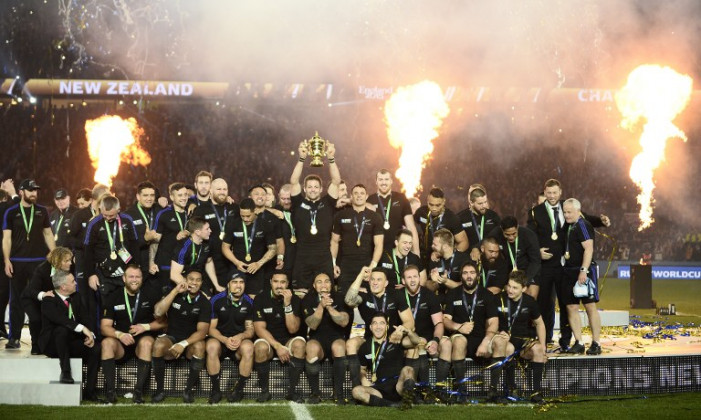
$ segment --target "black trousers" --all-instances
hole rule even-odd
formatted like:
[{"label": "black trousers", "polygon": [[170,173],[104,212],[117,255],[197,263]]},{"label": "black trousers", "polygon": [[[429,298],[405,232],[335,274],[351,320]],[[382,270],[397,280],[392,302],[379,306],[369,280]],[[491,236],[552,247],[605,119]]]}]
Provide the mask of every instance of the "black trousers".
[{"label": "black trousers", "polygon": [[64,327],[57,327],[52,332],[51,339],[42,351],[47,356],[51,358],[58,358],[62,371],[70,370],[70,358],[82,357],[83,363],[88,366],[85,389],[88,394],[95,392],[101,349],[100,342],[96,341],[91,349],[84,345],[85,336],[81,333],[77,333]]},{"label": "black trousers", "polygon": [[565,343],[568,347],[572,337],[572,332],[569,321],[567,310],[567,293],[571,294],[572,292],[571,285],[568,292],[568,288],[565,273],[563,267],[561,278],[555,283],[559,309],[560,307],[560,343]]},{"label": "black trousers", "polygon": [[[42,261],[36,262],[13,262],[13,275],[9,282],[10,286],[10,295],[9,304],[10,310],[9,323],[10,327],[8,336],[12,339],[21,339],[21,333],[25,318],[25,312],[21,302],[21,296],[36,268]],[[33,336],[31,341],[35,341],[39,338]]]},{"label": "black trousers", "polygon": [[32,340],[32,344],[33,346],[37,344],[42,325],[41,308],[41,302],[35,297],[37,296],[31,297],[27,292],[26,288],[21,297],[22,305],[29,319],[29,328]]},{"label": "black trousers", "polygon": [[[558,265],[556,266],[541,266],[540,274],[538,279],[539,289],[537,301],[546,330],[546,338],[547,342],[552,341],[555,317],[555,307],[556,287],[559,286],[563,273],[562,267]],[[561,307],[561,312],[565,311],[565,318],[567,318],[566,313],[566,308]]]},{"label": "black trousers", "polygon": [[2,317],[0,324],[0,332],[7,336],[7,331],[5,325],[5,314],[9,301],[9,290],[10,292],[9,280],[5,273],[5,268],[4,263],[0,262],[0,317]]}]

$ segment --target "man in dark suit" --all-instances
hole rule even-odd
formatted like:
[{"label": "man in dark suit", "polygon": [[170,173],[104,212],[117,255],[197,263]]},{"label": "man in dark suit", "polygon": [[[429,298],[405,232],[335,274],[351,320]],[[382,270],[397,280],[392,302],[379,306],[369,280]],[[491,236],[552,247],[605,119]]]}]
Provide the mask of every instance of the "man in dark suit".
[{"label": "man in dark suit", "polygon": [[60,383],[74,384],[70,364],[70,357],[82,357],[83,361],[88,366],[87,379],[85,388],[86,392],[84,400],[98,401],[95,392],[100,354],[100,346],[95,346],[95,335],[81,323],[86,318],[79,298],[72,299],[76,290],[76,284],[74,276],[68,272],[57,270],[52,277],[54,288],[54,296],[45,296],[42,302],[42,328],[39,338],[39,345],[42,353],[53,358],[59,358],[61,370]]},{"label": "man in dark suit", "polygon": [[[560,338],[559,343],[562,350],[567,350],[572,334],[569,325],[567,312],[559,290],[563,275],[564,251],[567,238],[567,225],[564,218],[561,183],[555,179],[549,179],[545,182],[544,189],[545,202],[533,207],[529,213],[527,226],[536,233],[540,248],[541,264],[541,270],[538,276],[539,291],[536,296],[546,329],[547,343],[552,341],[554,325],[554,298],[551,292],[555,289],[560,307]],[[610,220],[606,215],[592,216],[582,215],[594,227],[610,227]]]}]

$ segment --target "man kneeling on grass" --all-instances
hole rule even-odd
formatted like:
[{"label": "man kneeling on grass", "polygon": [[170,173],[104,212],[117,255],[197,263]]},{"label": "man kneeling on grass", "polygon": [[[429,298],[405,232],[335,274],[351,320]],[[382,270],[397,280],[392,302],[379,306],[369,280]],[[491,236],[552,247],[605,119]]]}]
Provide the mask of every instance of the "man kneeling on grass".
[{"label": "man kneeling on grass", "polygon": [[[419,342],[419,338],[417,334],[401,325],[394,327],[394,332],[388,337],[389,324],[386,315],[380,311],[371,317],[370,327],[372,335],[371,339],[362,344],[358,352],[361,366],[361,385],[352,388],[353,399],[372,406],[394,406],[405,397],[404,400],[413,400],[412,394],[415,384],[416,373],[412,367],[404,365],[404,349],[416,347]],[[370,371],[372,382],[367,379],[368,369]]]}]

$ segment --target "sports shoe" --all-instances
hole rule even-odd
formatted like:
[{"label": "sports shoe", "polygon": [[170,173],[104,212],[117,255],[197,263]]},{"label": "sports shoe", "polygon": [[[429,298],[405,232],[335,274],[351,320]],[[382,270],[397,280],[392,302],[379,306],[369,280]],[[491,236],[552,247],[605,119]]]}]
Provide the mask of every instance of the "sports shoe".
[{"label": "sports shoe", "polygon": [[211,404],[216,404],[220,402],[222,398],[222,393],[218,391],[212,391],[208,399],[208,403]]},{"label": "sports shoe", "polygon": [[5,349],[12,349],[12,350],[21,348],[20,340],[18,339],[9,339],[5,346]]},{"label": "sports shoe", "polygon": [[270,392],[268,391],[264,391],[260,393],[256,399],[256,402],[261,403],[269,401],[272,399],[272,396]]},{"label": "sports shoe", "polygon": [[318,404],[321,402],[321,398],[319,395],[315,394],[311,394],[309,398],[306,400],[307,404]]},{"label": "sports shoe", "polygon": [[195,400],[193,391],[191,390],[184,390],[183,395],[183,402],[189,404],[194,403]]},{"label": "sports shoe", "polygon": [[567,350],[568,355],[569,354],[584,354],[585,352],[585,347],[577,341],[576,341],[574,345]]},{"label": "sports shoe", "polygon": [[231,392],[227,394],[227,401],[233,403],[242,401],[244,396],[243,391],[244,390],[235,389]]},{"label": "sports shoe", "polygon": [[38,344],[32,344],[31,349],[31,355],[41,355],[41,352],[39,348]]},{"label": "sports shoe", "polygon": [[133,397],[132,400],[134,404],[143,404],[144,402],[142,391],[136,391],[136,389],[133,393]]},{"label": "sports shoe", "polygon": [[304,402],[300,395],[298,393],[294,392],[288,392],[285,396],[285,398],[286,400],[298,403],[302,403]]},{"label": "sports shoe", "polygon": [[114,390],[109,390],[111,391],[106,391],[105,396],[106,402],[112,404],[116,404],[117,400],[116,394]]},{"label": "sports shoe", "polygon": [[154,403],[159,403],[165,400],[166,396],[165,391],[160,391],[153,395],[151,400],[153,404]]},{"label": "sports shoe", "polygon": [[569,342],[567,342],[563,340],[559,339],[558,342],[560,348],[560,352],[563,353],[567,352],[569,349]]},{"label": "sports shoe", "polygon": [[597,342],[592,342],[592,343],[589,348],[586,352],[587,355],[599,355],[602,353],[602,349],[599,343]]},{"label": "sports shoe", "polygon": [[486,402],[497,404],[507,404],[509,401],[506,397],[495,388],[494,387],[490,387],[488,391],[487,399]]},{"label": "sports shoe", "polygon": [[540,392],[536,392],[532,394],[530,398],[531,402],[536,404],[540,404],[544,403],[544,400],[542,395]]}]

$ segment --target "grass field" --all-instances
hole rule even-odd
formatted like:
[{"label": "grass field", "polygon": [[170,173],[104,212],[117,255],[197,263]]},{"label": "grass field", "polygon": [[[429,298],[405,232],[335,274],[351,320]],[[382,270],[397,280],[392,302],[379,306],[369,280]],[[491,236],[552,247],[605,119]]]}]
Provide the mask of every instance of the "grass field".
[{"label": "grass field", "polygon": [[[682,318],[686,316],[701,317],[701,281],[697,280],[652,280],[652,295],[658,306],[665,306],[670,303],[675,303],[678,313]],[[655,309],[630,309],[630,282],[626,279],[609,278],[604,280],[599,305],[599,309],[620,310],[629,310],[632,315],[646,316],[655,314]]]},{"label": "grass field", "polygon": [[4,419],[27,419],[48,418],[55,419],[108,418],[112,420],[152,417],[165,418],[169,420],[201,418],[221,418],[234,416],[238,418],[262,420],[303,419],[381,419],[385,420],[402,419],[463,419],[471,417],[482,419],[507,419],[550,418],[585,419],[613,418],[620,419],[636,418],[679,419],[697,419],[701,409],[701,393],[681,393],[666,395],[649,395],[644,400],[641,396],[621,397],[612,401],[602,398],[573,398],[565,402],[558,402],[542,407],[525,404],[498,405],[482,404],[443,406],[417,406],[405,411],[394,408],[377,408],[353,406],[339,407],[327,404],[306,406],[283,403],[244,405],[223,404],[216,406],[208,406],[203,399],[193,406],[176,405],[156,406],[135,406],[127,405],[105,406],[86,406],[67,408],[28,406],[0,406],[0,416]]}]

